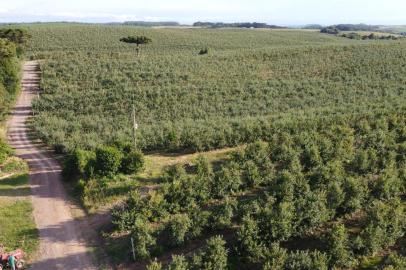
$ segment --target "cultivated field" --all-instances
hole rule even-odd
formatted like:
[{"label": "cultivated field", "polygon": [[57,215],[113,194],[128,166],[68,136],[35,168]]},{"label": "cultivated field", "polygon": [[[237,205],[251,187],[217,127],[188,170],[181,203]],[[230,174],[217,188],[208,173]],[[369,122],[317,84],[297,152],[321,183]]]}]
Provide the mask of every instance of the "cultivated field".
[{"label": "cultivated field", "polygon": [[[153,257],[159,257],[148,269],[161,269],[159,261],[163,261],[164,269],[332,269],[403,269],[406,265],[405,253],[406,127],[406,43],[404,39],[394,41],[372,40],[353,40],[318,33],[313,31],[229,29],[152,29],[118,26],[58,24],[50,25],[27,25],[33,37],[30,44],[30,57],[41,59],[43,93],[34,105],[36,115],[34,126],[39,136],[58,151],[69,154],[79,149],[67,163],[76,180],[86,206],[92,207],[124,201],[112,211],[112,226],[108,226],[104,235],[106,247],[114,263],[129,262],[122,267],[145,267]],[[123,155],[113,148],[99,148],[132,142],[132,108],[135,104],[138,125],[137,144],[147,154],[145,171],[140,174],[116,174]],[[138,58],[134,47],[119,42],[120,38],[129,35],[144,35],[152,39],[154,43],[142,47]],[[230,149],[185,156],[178,153],[226,148]],[[107,174],[92,162],[102,162],[114,168]],[[134,241],[135,265],[128,263],[132,260],[131,237]],[[209,54],[199,55],[199,51],[206,48]]]},{"label": "cultivated field", "polygon": [[[351,41],[314,32],[283,30],[274,31],[185,29],[140,29],[128,27],[76,26],[55,25],[30,27],[32,33],[31,54],[44,60],[41,67],[43,72],[42,85],[44,92],[40,101],[35,104],[37,114],[36,127],[41,137],[50,144],[70,150],[77,147],[90,148],[117,140],[131,140],[132,128],[131,108],[134,103],[139,127],[138,139],[140,147],[145,150],[201,150],[225,147],[267,138],[272,128],[271,122],[281,118],[286,119],[299,115],[311,117],[358,113],[378,109],[393,109],[404,104],[405,70],[404,62],[406,41]],[[141,49],[141,56],[137,59],[134,47],[119,42],[119,38],[130,34],[144,34],[152,38],[153,43]],[[198,56],[199,50],[206,47],[210,50],[208,55]]]}]

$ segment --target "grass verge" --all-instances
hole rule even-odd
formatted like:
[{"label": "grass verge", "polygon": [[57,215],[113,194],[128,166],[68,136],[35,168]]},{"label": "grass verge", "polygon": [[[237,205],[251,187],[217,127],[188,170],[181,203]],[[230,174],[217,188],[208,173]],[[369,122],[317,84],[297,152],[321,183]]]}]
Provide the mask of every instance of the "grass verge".
[{"label": "grass verge", "polygon": [[6,251],[14,250],[21,247],[27,255],[27,259],[32,258],[39,244],[38,232],[32,215],[33,210],[30,199],[30,188],[28,184],[28,180],[27,167],[25,163],[19,159],[12,157],[3,165],[2,176],[0,176],[0,243],[5,246]]}]

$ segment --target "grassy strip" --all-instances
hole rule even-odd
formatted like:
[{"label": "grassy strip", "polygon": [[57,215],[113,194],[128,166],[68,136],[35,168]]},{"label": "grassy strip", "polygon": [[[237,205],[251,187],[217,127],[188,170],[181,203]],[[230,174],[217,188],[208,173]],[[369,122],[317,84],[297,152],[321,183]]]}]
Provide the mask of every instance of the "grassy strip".
[{"label": "grassy strip", "polygon": [[199,155],[203,156],[215,167],[227,159],[229,153],[238,148],[227,148],[223,149],[205,152],[189,154],[160,154],[162,153],[149,154],[145,156],[145,168],[143,172],[136,175],[127,175],[121,174],[113,177],[104,182],[99,179],[86,184],[87,190],[85,194],[79,190],[76,192],[77,198],[81,201],[86,210],[90,213],[96,212],[100,209],[114,205],[126,199],[131,191],[136,189],[140,189],[144,192],[148,192],[148,190],[153,189],[161,184],[166,169],[170,166],[177,164],[187,165],[193,163]]},{"label": "grassy strip", "polygon": [[[26,172],[19,172],[0,178],[0,243],[4,245],[7,251],[14,250],[19,248],[23,249],[28,256],[28,259],[33,256],[39,244],[38,233],[32,214],[33,209],[29,199],[30,193],[30,188],[28,184],[28,174]],[[26,167],[21,165],[22,161],[15,158],[13,158],[5,165],[15,169],[25,169]]]}]

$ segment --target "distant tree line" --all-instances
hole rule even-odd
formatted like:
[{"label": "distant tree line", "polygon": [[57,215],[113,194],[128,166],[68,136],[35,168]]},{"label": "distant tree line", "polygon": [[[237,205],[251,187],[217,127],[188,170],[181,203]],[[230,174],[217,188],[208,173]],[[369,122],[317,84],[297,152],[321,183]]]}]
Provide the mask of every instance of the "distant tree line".
[{"label": "distant tree line", "polygon": [[[378,29],[372,30],[355,30],[358,29],[362,29],[362,27],[354,27],[352,28],[347,25],[342,26],[339,25],[335,26],[330,26],[319,29],[321,33],[329,34],[347,38],[351,39],[364,40],[396,40],[400,38],[399,36],[391,35],[392,34],[387,35],[381,34],[378,35],[374,33],[363,35],[359,33],[355,32],[345,33],[341,34],[341,31],[379,31]],[[343,29],[354,29],[352,30],[341,30]]]},{"label": "distant tree line", "polygon": [[376,25],[358,24],[340,24],[331,26],[329,27],[333,27],[336,28],[340,31],[380,31],[380,26]]},{"label": "distant tree line", "polygon": [[196,27],[218,28],[256,28],[277,29],[282,29],[287,27],[285,27],[274,25],[269,25],[265,23],[259,23],[255,22],[251,23],[247,22],[243,23],[227,23],[219,22],[215,23],[211,22],[196,22],[192,25]]},{"label": "distant tree line", "polygon": [[358,33],[353,32],[349,33],[345,33],[338,36],[345,37],[350,39],[365,40],[395,40],[399,39],[399,37],[392,35],[377,35],[373,33],[372,33],[368,35],[362,35]]},{"label": "distant tree line", "polygon": [[125,25],[138,26],[144,27],[148,27],[165,26],[180,26],[180,24],[178,22],[170,21],[154,22],[142,21],[127,21],[121,24]]},{"label": "distant tree line", "polygon": [[304,29],[322,29],[323,27],[322,25],[316,24],[310,24],[308,25],[303,26],[305,27],[301,27]]},{"label": "distant tree line", "polygon": [[[0,29],[0,120],[4,120],[5,115],[8,113],[10,106],[16,95],[19,83],[19,74],[20,70],[19,57],[23,52],[23,46],[29,37],[28,33],[24,30],[20,29]],[[0,164],[4,162],[8,156],[13,152],[0,138]]]}]

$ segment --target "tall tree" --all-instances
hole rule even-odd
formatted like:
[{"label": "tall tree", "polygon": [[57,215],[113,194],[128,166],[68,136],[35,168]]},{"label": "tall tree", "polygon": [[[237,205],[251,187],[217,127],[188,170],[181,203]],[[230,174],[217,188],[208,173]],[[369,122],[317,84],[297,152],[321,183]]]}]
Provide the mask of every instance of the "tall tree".
[{"label": "tall tree", "polygon": [[137,56],[139,56],[140,52],[140,45],[143,45],[151,43],[152,41],[151,39],[145,36],[130,36],[122,38],[121,37],[120,41],[125,43],[132,44],[136,44],[136,48]]}]

